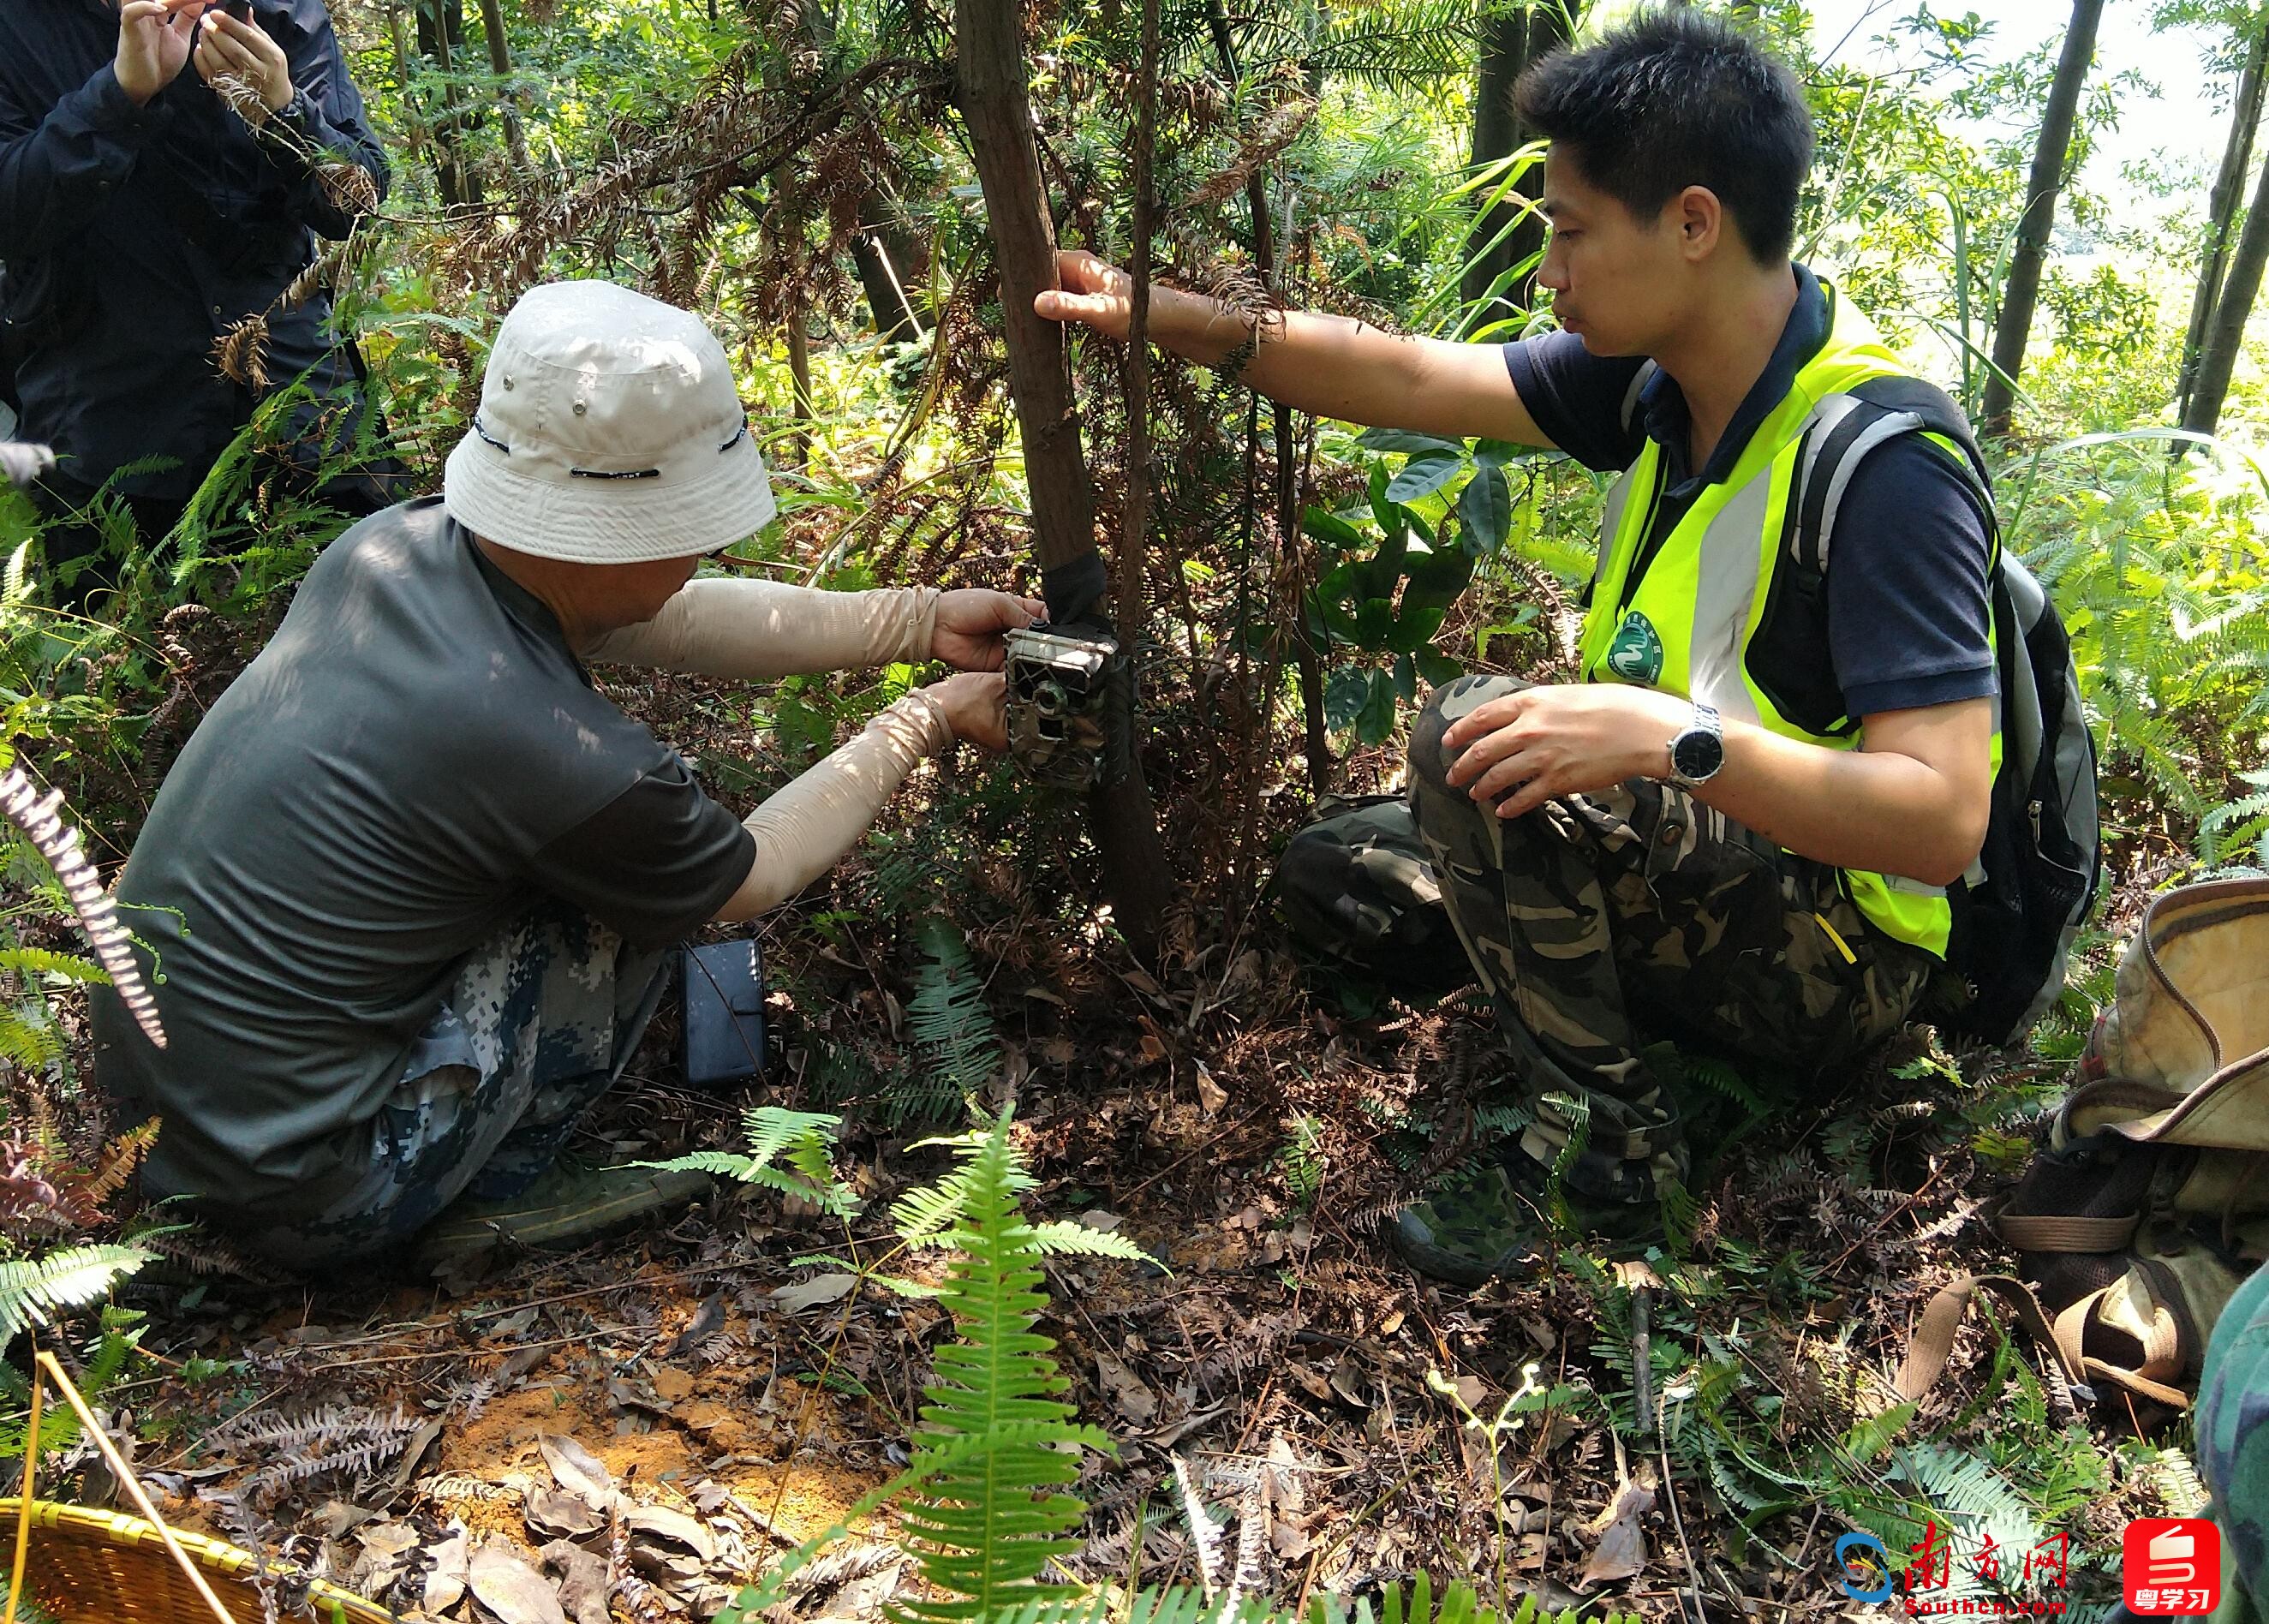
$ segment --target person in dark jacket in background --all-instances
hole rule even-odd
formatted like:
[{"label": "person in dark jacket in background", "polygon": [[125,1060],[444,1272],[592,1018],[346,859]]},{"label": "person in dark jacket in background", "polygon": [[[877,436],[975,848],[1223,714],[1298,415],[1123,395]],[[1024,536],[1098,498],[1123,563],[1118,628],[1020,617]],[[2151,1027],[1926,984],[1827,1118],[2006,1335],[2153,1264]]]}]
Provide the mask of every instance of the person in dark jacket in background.
[{"label": "person in dark jacket in background", "polygon": [[[145,544],[163,536],[263,398],[304,377],[310,394],[286,424],[291,478],[310,489],[327,452],[354,442],[365,410],[359,356],[335,337],[326,290],[287,307],[282,294],[316,255],[315,236],[341,240],[382,198],[389,175],[321,0],[16,0],[0,8],[0,264],[5,264],[4,305],[24,439],[53,446],[61,461],[41,484],[50,566],[96,552],[101,535],[81,512],[105,485],[126,500]],[[383,466],[331,482],[321,493],[352,513],[389,504]],[[267,325],[258,365],[228,377],[216,361],[216,343],[253,318]]]}]

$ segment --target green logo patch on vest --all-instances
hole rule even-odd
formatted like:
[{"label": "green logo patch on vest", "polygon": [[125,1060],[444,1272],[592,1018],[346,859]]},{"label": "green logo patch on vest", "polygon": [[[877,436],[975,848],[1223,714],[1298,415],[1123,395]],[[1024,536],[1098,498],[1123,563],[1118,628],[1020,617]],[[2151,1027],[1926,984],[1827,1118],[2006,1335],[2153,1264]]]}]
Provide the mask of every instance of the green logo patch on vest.
[{"label": "green logo patch on vest", "polygon": [[1662,673],[1665,658],[1664,646],[1656,630],[1644,613],[1636,609],[1629,612],[1615,631],[1608,646],[1604,664],[1615,675],[1630,683],[1651,686],[1658,682]]}]

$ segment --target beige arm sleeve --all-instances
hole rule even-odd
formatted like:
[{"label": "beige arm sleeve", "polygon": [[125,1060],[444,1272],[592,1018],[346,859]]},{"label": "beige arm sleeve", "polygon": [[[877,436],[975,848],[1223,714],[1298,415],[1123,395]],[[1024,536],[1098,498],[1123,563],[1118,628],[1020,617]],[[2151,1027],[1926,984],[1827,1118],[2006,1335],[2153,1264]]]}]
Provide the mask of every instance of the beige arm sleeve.
[{"label": "beige arm sleeve", "polygon": [[589,662],[657,668],[721,677],[755,680],[871,667],[896,661],[927,661],[931,655],[938,592],[931,587],[835,592],[753,579],[705,578],[690,580],[653,619],[607,634],[588,654]]},{"label": "beige arm sleeve", "polygon": [[722,923],[743,920],[788,900],[834,866],[861,838],[914,766],[923,758],[943,752],[954,740],[943,707],[925,690],[907,694],[872,718],[861,733],[772,795],[743,821],[757,845],[750,873],[716,915]]}]

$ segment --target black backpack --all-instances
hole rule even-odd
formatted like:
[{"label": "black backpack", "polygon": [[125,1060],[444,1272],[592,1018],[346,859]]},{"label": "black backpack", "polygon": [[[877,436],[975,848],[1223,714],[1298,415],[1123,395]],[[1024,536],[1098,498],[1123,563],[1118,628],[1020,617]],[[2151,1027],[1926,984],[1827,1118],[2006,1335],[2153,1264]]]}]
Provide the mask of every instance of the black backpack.
[{"label": "black backpack", "polygon": [[1847,392],[1856,403],[1829,427],[1791,499],[1799,517],[1792,539],[1792,572],[1823,582],[1836,504],[1859,458],[1900,434],[1931,432],[1953,442],[1991,540],[1995,565],[1990,592],[1998,654],[2002,761],[1992,786],[1989,829],[1978,860],[1949,892],[1954,919],[1947,960],[1971,987],[1971,1001],[1940,1026],[1999,1045],[2018,1042],[2054,1002],[2064,985],[2072,944],[2095,899],[2102,876],[2095,745],[2085,720],[2067,633],[2047,593],[2021,562],[2000,546],[1987,470],[1962,412],[1944,393],[1917,379],[1889,378],[1867,380]]}]

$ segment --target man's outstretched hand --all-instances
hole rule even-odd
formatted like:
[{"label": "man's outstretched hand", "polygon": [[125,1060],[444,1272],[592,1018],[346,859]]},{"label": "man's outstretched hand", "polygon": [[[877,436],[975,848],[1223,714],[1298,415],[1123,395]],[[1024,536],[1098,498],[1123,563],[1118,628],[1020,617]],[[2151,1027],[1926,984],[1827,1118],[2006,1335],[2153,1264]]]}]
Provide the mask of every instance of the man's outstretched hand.
[{"label": "man's outstretched hand", "polygon": [[180,75],[194,48],[198,32],[197,17],[183,14],[180,0],[128,0],[120,7],[120,29],[113,70],[121,87],[137,106],[145,105]]},{"label": "man's outstretched hand", "polygon": [[962,589],[941,593],[936,604],[932,655],[965,672],[1000,671],[1006,662],[1002,632],[1029,626],[1045,617],[1045,605],[1038,601],[986,589]]},{"label": "man's outstretched hand", "polygon": [[1132,315],[1133,279],[1127,272],[1084,250],[1058,250],[1056,265],[1061,291],[1046,290],[1034,296],[1035,313],[1048,320],[1081,322],[1112,337],[1124,340],[1129,333]]}]

